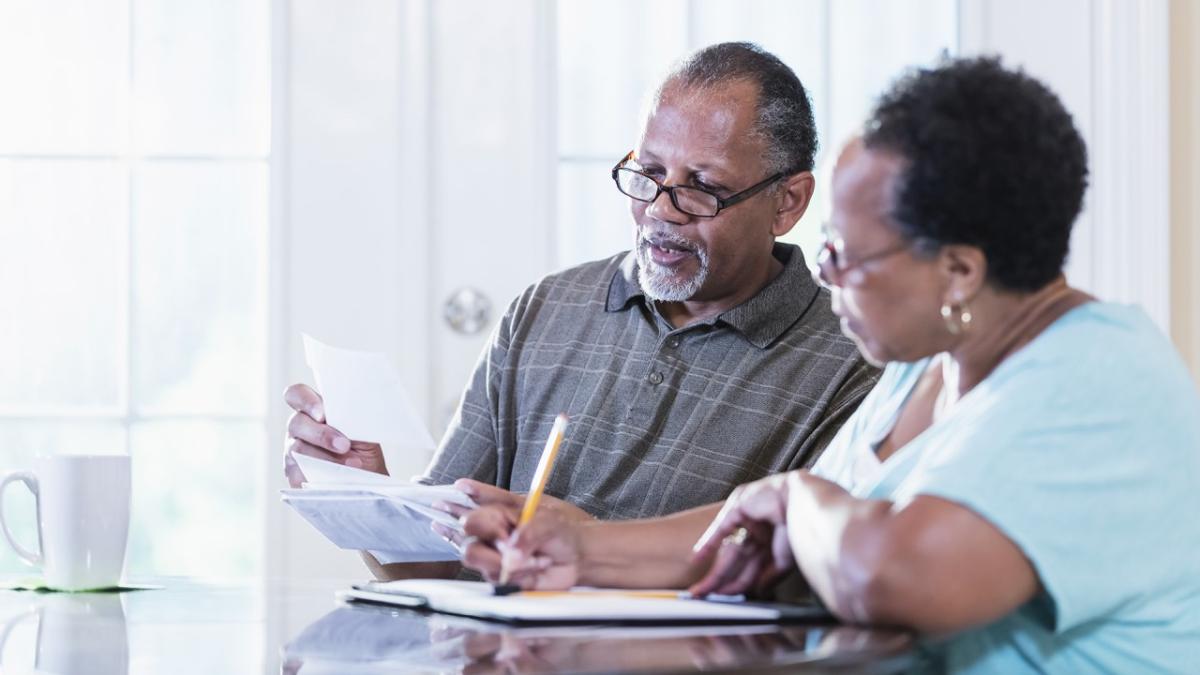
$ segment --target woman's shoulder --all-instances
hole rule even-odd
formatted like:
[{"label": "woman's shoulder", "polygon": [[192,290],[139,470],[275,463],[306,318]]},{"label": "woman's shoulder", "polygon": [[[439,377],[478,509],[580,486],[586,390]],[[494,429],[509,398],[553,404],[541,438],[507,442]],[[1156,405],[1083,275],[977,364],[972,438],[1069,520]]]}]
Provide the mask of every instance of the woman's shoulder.
[{"label": "woman's shoulder", "polygon": [[1044,421],[1064,420],[1075,416],[1092,424],[1105,424],[1120,420],[1122,427],[1174,425],[1194,428],[1200,418],[1200,398],[1187,368],[1169,340],[1140,307],[1099,301],[1084,304],[1063,315],[1027,346],[1000,365],[981,386],[980,399],[986,400],[991,413],[1020,417],[1024,413]]},{"label": "woman's shoulder", "polygon": [[1111,302],[1093,301],[1074,308],[1058,319],[1025,348],[1011,358],[1013,369],[1034,368],[1054,377],[1091,382],[1098,385],[1108,381],[1122,383],[1129,378],[1146,379],[1160,378],[1171,381],[1175,385],[1190,385],[1185,366],[1171,342],[1139,306]]}]

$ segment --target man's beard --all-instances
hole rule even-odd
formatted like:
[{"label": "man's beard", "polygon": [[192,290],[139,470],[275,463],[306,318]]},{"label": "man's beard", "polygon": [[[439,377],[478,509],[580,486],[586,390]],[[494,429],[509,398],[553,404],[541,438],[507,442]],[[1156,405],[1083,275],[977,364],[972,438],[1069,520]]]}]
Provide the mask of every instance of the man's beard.
[{"label": "man's beard", "polygon": [[[678,302],[689,300],[703,287],[709,272],[709,258],[706,248],[702,245],[667,231],[643,231],[639,228],[637,232],[636,251],[638,266],[638,282],[645,295],[653,301]],[[651,241],[662,243],[669,243],[694,255],[698,262],[698,269],[688,277],[679,277],[675,268],[661,266],[654,261],[650,253]]]}]

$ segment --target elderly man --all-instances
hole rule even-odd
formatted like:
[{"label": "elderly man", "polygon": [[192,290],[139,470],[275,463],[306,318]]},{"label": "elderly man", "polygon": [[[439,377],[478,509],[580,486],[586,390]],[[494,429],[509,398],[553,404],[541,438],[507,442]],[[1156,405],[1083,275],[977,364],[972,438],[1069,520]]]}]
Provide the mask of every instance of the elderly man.
[{"label": "elderly man", "polygon": [[[672,514],[698,529],[709,521],[736,484],[810,465],[874,384],[876,373],[841,334],[827,295],[811,278],[799,249],[775,242],[798,222],[813,195],[816,136],[810,104],[802,84],[785,64],[752,44],[728,43],[704,48],[676,66],[652,96],[639,143],[611,171],[617,188],[629,198],[634,224],[634,250],[545,277],[515,300],[495,330],[424,480],[430,483],[454,483],[479,502],[513,505],[522,499],[508,490],[527,490],[554,417],[564,411],[572,422],[547,490],[554,508],[567,518],[634,519]],[[295,384],[285,396],[296,412],[289,424],[287,474],[294,485],[302,478],[289,454],[298,452],[385,472],[378,445],[349,440],[323,422],[319,397],[310,388]],[[451,574],[451,565],[371,565],[380,577]]]}]

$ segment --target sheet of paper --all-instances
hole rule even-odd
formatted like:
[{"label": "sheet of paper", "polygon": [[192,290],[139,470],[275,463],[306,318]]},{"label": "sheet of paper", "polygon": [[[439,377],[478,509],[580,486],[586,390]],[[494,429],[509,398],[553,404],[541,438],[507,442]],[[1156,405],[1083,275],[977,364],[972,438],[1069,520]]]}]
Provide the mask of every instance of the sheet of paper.
[{"label": "sheet of paper", "polygon": [[282,499],[334,544],[344,549],[378,551],[384,559],[379,562],[419,562],[459,560],[460,550],[430,528],[431,519],[410,508],[402,502],[368,492],[298,490],[282,490]]},{"label": "sheet of paper", "polygon": [[406,452],[430,452],[436,444],[421,420],[403,386],[395,366],[384,354],[341,349],[327,345],[306,334],[303,338],[307,363],[313,372],[317,388],[323,398],[327,422],[351,439],[376,442]]},{"label": "sheet of paper", "polygon": [[306,480],[306,484],[333,485],[345,486],[349,485],[384,486],[406,484],[393,477],[357,468],[346,466],[293,452],[292,456],[298,465]]},{"label": "sheet of paper", "polygon": [[[471,498],[453,486],[447,485],[430,486],[399,481],[391,477],[299,454],[292,454],[306,479],[305,489],[317,491],[322,490],[345,490],[349,488],[358,488],[378,494],[428,507],[440,501],[454,503],[473,508],[478,506]],[[439,511],[439,516],[448,514]]]}]

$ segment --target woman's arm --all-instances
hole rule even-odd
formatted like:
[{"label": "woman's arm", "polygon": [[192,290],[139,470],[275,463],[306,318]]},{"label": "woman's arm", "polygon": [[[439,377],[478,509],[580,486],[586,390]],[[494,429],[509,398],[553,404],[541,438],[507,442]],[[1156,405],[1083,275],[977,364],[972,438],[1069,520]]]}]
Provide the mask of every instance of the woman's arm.
[{"label": "woman's arm", "polygon": [[851,622],[900,625],[931,633],[951,632],[987,623],[1012,612],[1035,595],[1039,582],[1035,571],[1020,549],[990,522],[962,505],[936,497],[922,495],[902,506],[886,501],[856,499],[835,483],[798,471],[788,479],[787,530],[797,564],[816,593],[838,617]]}]

